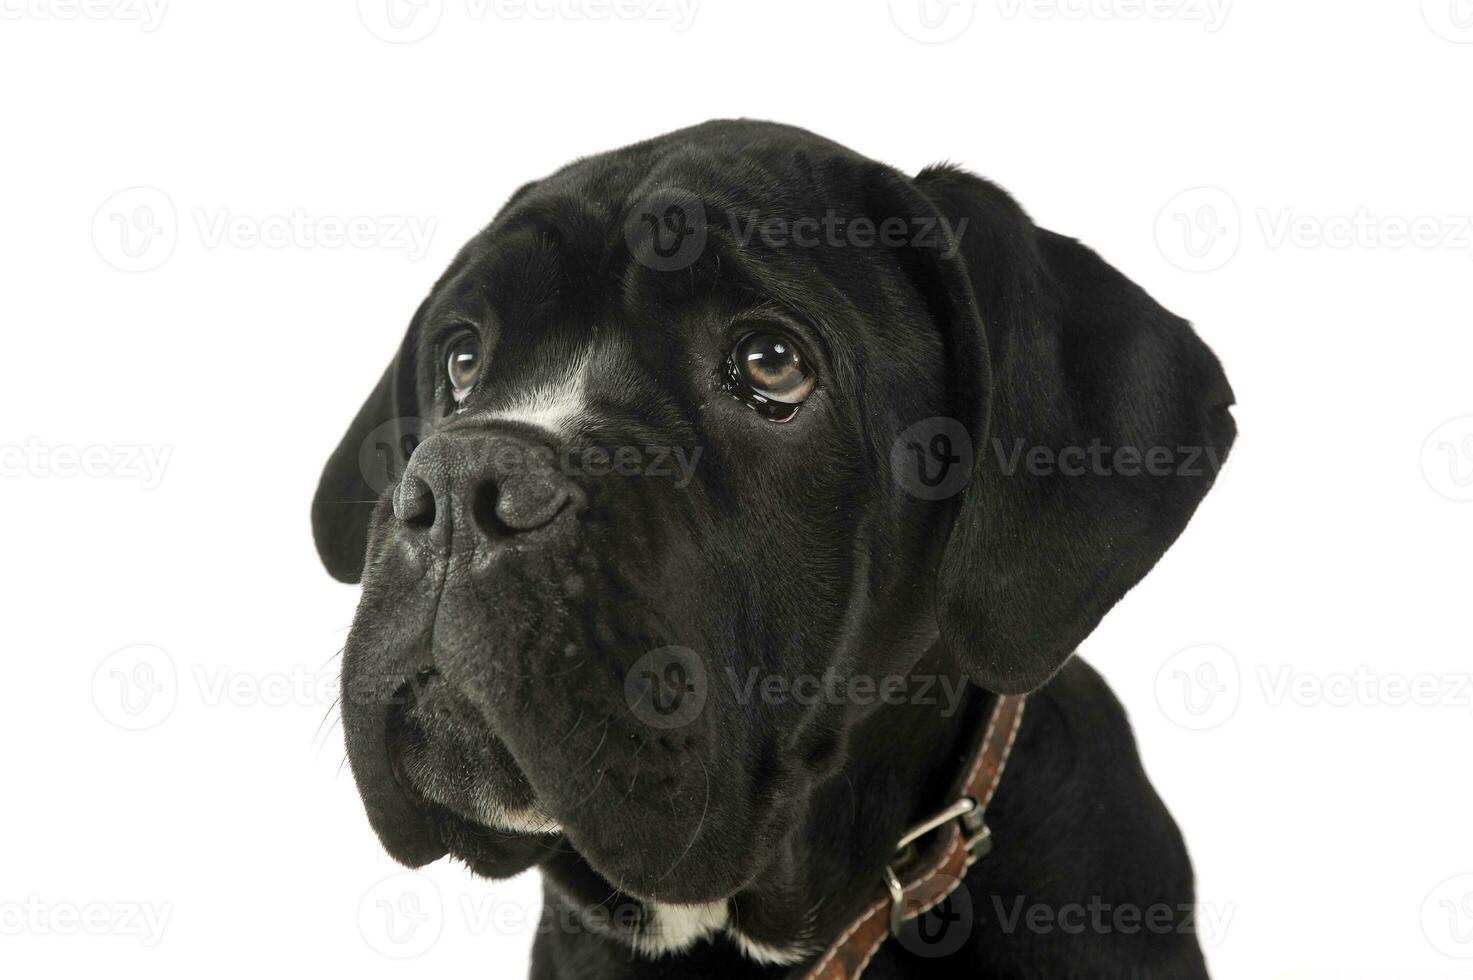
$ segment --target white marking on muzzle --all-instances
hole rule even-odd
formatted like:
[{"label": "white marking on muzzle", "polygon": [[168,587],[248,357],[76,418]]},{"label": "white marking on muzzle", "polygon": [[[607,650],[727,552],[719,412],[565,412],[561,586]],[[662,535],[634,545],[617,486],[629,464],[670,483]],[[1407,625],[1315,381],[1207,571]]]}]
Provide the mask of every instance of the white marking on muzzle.
[{"label": "white marking on muzzle", "polygon": [[536,805],[525,807],[508,807],[484,793],[477,807],[477,819],[486,826],[509,832],[533,835],[560,833],[563,829],[562,825]]},{"label": "white marking on muzzle", "polygon": [[553,381],[540,383],[507,407],[491,410],[486,413],[487,418],[521,422],[535,426],[559,436],[568,436],[586,409],[586,393],[591,357],[586,348],[579,356],[567,365],[563,376]]}]

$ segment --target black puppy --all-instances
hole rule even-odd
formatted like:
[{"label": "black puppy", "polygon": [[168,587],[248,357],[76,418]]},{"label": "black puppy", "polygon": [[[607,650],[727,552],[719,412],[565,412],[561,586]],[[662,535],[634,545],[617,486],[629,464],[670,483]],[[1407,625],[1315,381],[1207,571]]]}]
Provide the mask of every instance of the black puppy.
[{"label": "black puppy", "polygon": [[994,848],[966,871],[964,887],[838,977],[1111,976],[1184,978],[1205,973],[1191,921],[1192,875],[1180,834],[1143,774],[1121,706],[1073,650],[1178,537],[1234,440],[1231,391],[1216,359],[1189,327],[1078,242],[1038,228],[997,186],[948,166],[909,177],[800,129],[758,122],[720,120],[581,161],[519,190],[487,229],[465,246],[419,308],[397,355],[326,466],[312,511],[317,546],[332,575],[364,586],[343,662],[344,720],[351,765],[372,824],[392,856],[414,867],[449,853],[493,879],[541,865],[546,906],[533,957],[535,978],[808,976],[884,890],[905,831],[942,808],[998,695],[1032,692],[987,819]]}]

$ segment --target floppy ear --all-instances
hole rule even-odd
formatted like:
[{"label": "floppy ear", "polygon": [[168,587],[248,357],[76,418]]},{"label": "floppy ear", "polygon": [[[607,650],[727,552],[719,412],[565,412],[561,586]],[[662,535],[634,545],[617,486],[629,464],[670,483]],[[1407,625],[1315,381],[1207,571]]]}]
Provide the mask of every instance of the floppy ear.
[{"label": "floppy ear", "polygon": [[412,443],[417,436],[416,369],[414,347],[420,313],[416,315],[399,351],[359,411],[324,467],[311,508],[313,532],[318,553],[329,573],[341,582],[358,583],[363,573],[370,518],[381,492],[396,479],[413,448]]},{"label": "floppy ear", "polygon": [[1235,435],[1231,390],[1216,357],[1188,326],[1079,242],[1037,228],[1006,193],[982,179],[945,166],[924,171],[912,183],[958,231],[959,263],[940,255],[911,257],[928,269],[918,288],[957,291],[953,300],[927,298],[953,356],[952,404],[973,437],[973,473],[961,494],[940,564],[936,611],[942,640],[984,688],[1003,693],[1029,692],[1046,682],[1117,601],[1149,571],[1185,526],[1222,465]]}]

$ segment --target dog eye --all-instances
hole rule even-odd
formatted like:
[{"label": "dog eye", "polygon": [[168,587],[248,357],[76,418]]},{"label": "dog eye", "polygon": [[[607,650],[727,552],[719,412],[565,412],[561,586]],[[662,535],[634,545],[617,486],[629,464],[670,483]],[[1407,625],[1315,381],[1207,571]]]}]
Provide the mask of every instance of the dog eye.
[{"label": "dog eye", "polygon": [[467,396],[476,383],[481,368],[481,356],[479,340],[476,334],[468,330],[455,336],[446,347],[446,371],[454,399],[458,404]]},{"label": "dog eye", "polygon": [[737,343],[728,359],[729,391],[774,421],[787,421],[813,390],[815,381],[798,346],[786,335],[772,331],[758,331],[747,335]]}]

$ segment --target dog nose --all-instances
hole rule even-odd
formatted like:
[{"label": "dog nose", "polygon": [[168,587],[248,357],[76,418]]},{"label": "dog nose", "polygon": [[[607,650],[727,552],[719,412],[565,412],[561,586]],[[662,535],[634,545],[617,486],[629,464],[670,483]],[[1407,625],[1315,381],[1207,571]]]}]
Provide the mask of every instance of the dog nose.
[{"label": "dog nose", "polygon": [[472,533],[484,542],[504,539],[550,525],[563,514],[578,511],[586,501],[582,488],[552,466],[554,455],[550,448],[508,433],[489,433],[483,431],[435,434],[415,448],[392,499],[394,515],[407,527],[439,531],[447,542],[451,533]]}]

